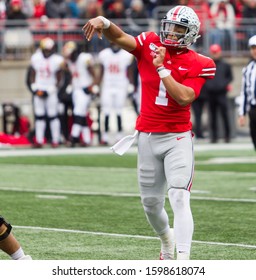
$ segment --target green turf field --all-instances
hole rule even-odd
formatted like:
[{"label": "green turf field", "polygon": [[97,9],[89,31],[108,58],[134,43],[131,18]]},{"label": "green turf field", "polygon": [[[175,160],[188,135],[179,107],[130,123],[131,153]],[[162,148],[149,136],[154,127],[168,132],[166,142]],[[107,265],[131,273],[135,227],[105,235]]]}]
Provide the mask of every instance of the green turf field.
[{"label": "green turf field", "polygon": [[[105,154],[91,153],[60,155],[45,155],[42,149],[41,155],[33,156],[0,157],[1,178],[0,183],[0,194],[1,200],[0,213],[8,219],[14,227],[13,231],[21,243],[26,253],[38,260],[100,260],[104,259],[115,260],[133,260],[158,259],[159,253],[159,241],[148,224],[144,215],[138,194],[136,167],[136,154],[128,154],[121,157],[113,154]],[[192,247],[191,259],[198,260],[256,260],[256,254],[256,153],[251,150],[225,150],[215,150],[196,152],[196,170],[191,198],[191,204],[194,218],[195,228]],[[166,200],[166,207],[172,221],[172,215],[168,200]],[[4,253],[0,251],[0,259],[9,259]]]}]

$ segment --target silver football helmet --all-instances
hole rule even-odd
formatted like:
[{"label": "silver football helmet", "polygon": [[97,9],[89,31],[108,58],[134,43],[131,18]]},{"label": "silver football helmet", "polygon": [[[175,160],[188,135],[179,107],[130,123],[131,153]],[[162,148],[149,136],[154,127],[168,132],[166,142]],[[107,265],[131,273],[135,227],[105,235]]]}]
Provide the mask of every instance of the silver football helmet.
[{"label": "silver football helmet", "polygon": [[40,45],[39,46],[42,52],[44,57],[47,58],[51,56],[55,51],[55,44],[54,40],[49,37],[47,37],[43,38],[40,42]]},{"label": "silver football helmet", "polygon": [[69,41],[65,43],[62,49],[62,53],[65,58],[69,58],[72,53],[77,50],[77,44],[73,41]]},{"label": "silver football helmet", "polygon": [[161,20],[160,38],[161,44],[174,47],[187,47],[191,45],[196,42],[200,35],[198,35],[200,28],[200,23],[199,19],[197,15],[192,8],[185,6],[177,6],[169,10],[164,19]]}]

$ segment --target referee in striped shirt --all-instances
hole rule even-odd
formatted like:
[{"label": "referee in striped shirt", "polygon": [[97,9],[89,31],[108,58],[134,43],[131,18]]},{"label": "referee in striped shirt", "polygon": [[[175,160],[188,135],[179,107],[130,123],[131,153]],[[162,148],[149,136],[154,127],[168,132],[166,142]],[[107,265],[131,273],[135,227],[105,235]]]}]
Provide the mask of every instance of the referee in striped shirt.
[{"label": "referee in striped shirt", "polygon": [[239,113],[239,125],[244,126],[246,122],[245,119],[247,112],[249,117],[249,122],[250,132],[253,144],[256,152],[256,34],[248,40],[248,45],[252,59],[247,66],[243,68],[242,84],[241,91]]}]

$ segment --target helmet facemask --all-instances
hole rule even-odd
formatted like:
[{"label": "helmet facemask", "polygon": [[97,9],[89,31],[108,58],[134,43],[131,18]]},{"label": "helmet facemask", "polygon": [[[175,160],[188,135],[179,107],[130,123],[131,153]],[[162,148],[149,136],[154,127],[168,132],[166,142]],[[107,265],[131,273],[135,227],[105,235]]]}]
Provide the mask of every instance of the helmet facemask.
[{"label": "helmet facemask", "polygon": [[185,46],[184,43],[184,39],[188,31],[188,28],[179,24],[179,25],[167,20],[162,20],[160,35],[161,42],[165,45],[174,46]]}]

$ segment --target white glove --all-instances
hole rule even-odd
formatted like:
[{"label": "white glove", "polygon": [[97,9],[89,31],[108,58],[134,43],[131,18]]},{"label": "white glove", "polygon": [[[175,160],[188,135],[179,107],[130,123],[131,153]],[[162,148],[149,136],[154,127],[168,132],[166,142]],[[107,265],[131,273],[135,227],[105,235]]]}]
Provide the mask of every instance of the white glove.
[{"label": "white glove", "polygon": [[95,84],[91,87],[92,94],[93,93],[94,94],[98,94],[100,90],[99,86]]},{"label": "white glove", "polygon": [[135,89],[134,85],[131,83],[128,84],[127,92],[128,90],[128,94],[134,93]]},{"label": "white glove", "polygon": [[66,89],[66,93],[69,94],[71,94],[73,90],[72,85],[68,85]]},{"label": "white glove", "polygon": [[36,85],[36,83],[32,83],[31,86],[31,90],[34,92],[36,92],[38,89]]}]

